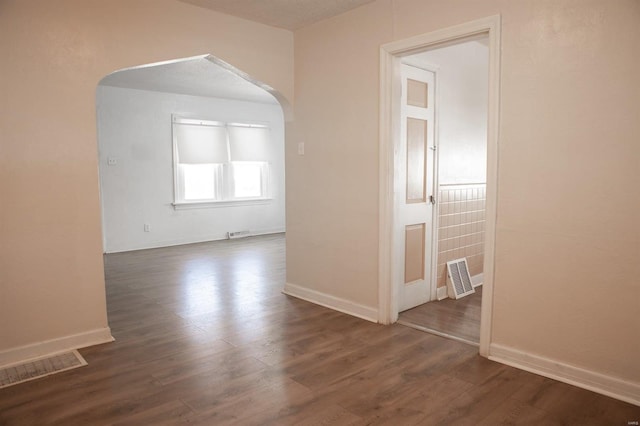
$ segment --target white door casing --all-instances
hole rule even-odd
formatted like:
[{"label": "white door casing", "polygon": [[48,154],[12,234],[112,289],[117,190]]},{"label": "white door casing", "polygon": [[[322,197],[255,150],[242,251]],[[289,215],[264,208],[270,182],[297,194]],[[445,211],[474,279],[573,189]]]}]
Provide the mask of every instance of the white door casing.
[{"label": "white door casing", "polygon": [[402,78],[401,115],[400,126],[401,142],[396,158],[396,168],[398,175],[395,186],[397,219],[396,223],[394,251],[396,255],[396,275],[395,279],[398,289],[398,312],[403,311],[427,302],[431,300],[433,236],[435,157],[435,74],[430,71],[403,64],[401,72]]},{"label": "white door casing", "polygon": [[489,357],[492,339],[493,317],[493,292],[496,228],[499,124],[500,120],[500,77],[501,21],[500,15],[494,15],[385,44],[380,47],[380,103],[379,216],[379,254],[378,321],[383,324],[395,323],[398,319],[397,262],[395,251],[396,240],[395,183],[398,177],[395,160],[400,144],[400,115],[399,94],[402,57],[439,47],[445,44],[461,42],[482,35],[489,35],[489,87],[487,153],[487,181],[484,272],[480,333],[480,356]]}]

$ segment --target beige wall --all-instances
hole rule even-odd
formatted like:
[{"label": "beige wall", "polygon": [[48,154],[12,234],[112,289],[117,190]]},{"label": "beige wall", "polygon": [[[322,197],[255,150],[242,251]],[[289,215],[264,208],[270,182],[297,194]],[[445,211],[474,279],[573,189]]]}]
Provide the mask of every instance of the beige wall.
[{"label": "beige wall", "polygon": [[[639,346],[640,318],[637,313],[640,290],[638,282],[640,247],[638,172],[640,153],[640,94],[636,76],[640,63],[640,3],[634,0],[475,1],[471,0],[381,0],[348,13],[295,32],[295,86],[296,122],[289,128],[287,156],[287,282],[375,308],[377,304],[379,45],[494,14],[502,14],[502,63],[498,201],[493,342],[601,373],[640,382]],[[306,142],[306,155],[296,156],[296,143]]]},{"label": "beige wall", "polygon": [[230,63],[277,90],[291,100],[293,92],[293,33],[222,15],[174,0],[121,0],[117,1],[75,0],[45,1],[3,0],[0,5],[0,240],[0,352],[20,346],[103,328],[107,325],[102,258],[97,163],[95,91],[99,80],[110,72],[126,67],[158,61],[210,53]]},{"label": "beige wall", "polygon": [[[637,82],[640,3],[634,0],[519,0],[451,0],[382,0],[295,33],[296,121],[287,128],[287,244],[288,282],[373,307],[377,306],[378,188],[378,51],[380,44],[498,13],[503,16],[503,36],[500,156],[493,342],[640,383],[638,299],[640,241],[638,180],[640,87]],[[62,0],[56,2],[5,0],[0,3],[0,267],[0,350],[106,326],[96,159],[95,86],[103,75],[123,67],[210,52],[279,90],[289,99],[293,97],[292,33],[224,16],[171,0],[108,1]],[[296,156],[297,142],[306,142],[306,156]]]},{"label": "beige wall", "polygon": [[[287,282],[303,286],[372,307],[377,306],[378,228],[378,78],[379,46],[389,40],[392,22],[388,20],[386,3],[374,3],[295,33],[295,73],[301,77],[295,81],[295,125],[289,126],[285,153],[287,202]],[[305,156],[298,156],[295,145],[299,142],[305,142]]]}]

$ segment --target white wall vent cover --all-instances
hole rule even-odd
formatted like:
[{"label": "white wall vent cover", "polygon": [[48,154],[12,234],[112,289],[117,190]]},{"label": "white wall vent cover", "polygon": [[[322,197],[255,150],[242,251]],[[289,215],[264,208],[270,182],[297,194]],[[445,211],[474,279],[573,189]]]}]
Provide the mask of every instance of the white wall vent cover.
[{"label": "white wall vent cover", "polygon": [[244,231],[227,232],[227,239],[235,239],[247,237],[251,235],[250,231],[246,230],[242,230]]},{"label": "white wall vent cover", "polygon": [[6,387],[47,376],[53,374],[84,366],[88,364],[76,349],[72,351],[34,359],[29,361],[14,364],[0,368],[0,389]]},{"label": "white wall vent cover", "polygon": [[449,298],[457,299],[476,292],[473,287],[466,258],[462,258],[460,259],[454,260],[447,262],[447,290]]}]

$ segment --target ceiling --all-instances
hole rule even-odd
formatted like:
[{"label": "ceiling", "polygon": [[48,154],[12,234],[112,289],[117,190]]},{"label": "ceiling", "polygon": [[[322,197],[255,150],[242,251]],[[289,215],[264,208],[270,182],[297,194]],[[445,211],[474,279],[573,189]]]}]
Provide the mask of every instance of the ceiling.
[{"label": "ceiling", "polygon": [[115,72],[102,79],[99,85],[179,94],[240,100],[252,102],[276,104],[276,100],[269,92],[235,73],[229,65],[222,63],[209,56],[203,56],[187,59],[147,65],[127,69]]},{"label": "ceiling", "polygon": [[335,16],[376,0],[178,0],[180,1],[223,13],[272,26],[290,30],[295,30],[318,21]]}]

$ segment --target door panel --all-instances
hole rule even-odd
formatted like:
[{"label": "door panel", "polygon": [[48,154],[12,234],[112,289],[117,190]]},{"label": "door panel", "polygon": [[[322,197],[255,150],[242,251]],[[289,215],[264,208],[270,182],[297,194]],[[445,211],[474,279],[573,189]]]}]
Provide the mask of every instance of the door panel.
[{"label": "door panel", "polygon": [[404,283],[407,284],[415,281],[424,279],[425,245],[425,224],[423,224],[405,226],[405,276]]},{"label": "door panel", "polygon": [[397,241],[396,248],[398,252],[399,271],[404,271],[404,277],[397,277],[399,292],[399,312],[430,301],[431,291],[431,258],[433,250],[432,234],[434,229],[432,225],[434,206],[431,201],[433,193],[435,151],[434,138],[434,85],[435,77],[432,72],[402,64],[402,88],[401,147],[396,164],[398,168],[398,178],[401,183],[397,188],[398,217],[396,223],[398,236],[405,241]]},{"label": "door panel", "polygon": [[426,120],[411,118],[407,118],[407,165],[406,180],[407,186],[406,203],[424,203],[426,200],[426,147],[426,138],[428,123]]},{"label": "door panel", "polygon": [[424,81],[418,81],[407,77],[407,105],[408,105],[426,108],[428,107],[428,94],[429,84]]}]

